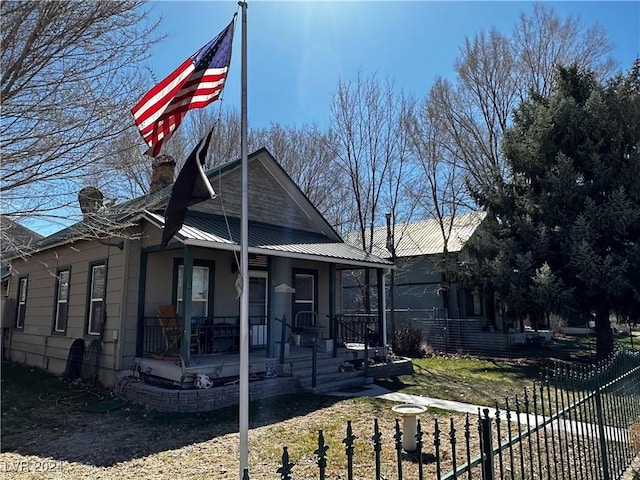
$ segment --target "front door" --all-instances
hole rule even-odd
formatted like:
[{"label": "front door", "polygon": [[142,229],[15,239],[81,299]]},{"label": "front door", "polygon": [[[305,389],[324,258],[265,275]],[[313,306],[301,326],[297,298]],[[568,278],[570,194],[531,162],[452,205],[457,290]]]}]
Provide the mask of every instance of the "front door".
[{"label": "front door", "polygon": [[293,275],[293,286],[295,290],[293,297],[292,311],[294,326],[298,327],[314,325],[318,321],[317,316],[318,307],[317,304],[317,271],[313,270],[294,270]]},{"label": "front door", "polygon": [[257,348],[266,346],[267,340],[267,330],[268,298],[267,293],[268,281],[267,272],[259,271],[249,271],[249,323],[251,327],[250,333],[251,341],[251,347]]}]

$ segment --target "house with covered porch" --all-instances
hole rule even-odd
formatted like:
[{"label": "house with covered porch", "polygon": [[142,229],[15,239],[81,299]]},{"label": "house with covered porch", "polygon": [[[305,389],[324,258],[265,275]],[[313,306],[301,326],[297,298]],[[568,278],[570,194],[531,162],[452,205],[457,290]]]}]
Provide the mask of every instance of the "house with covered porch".
[{"label": "house with covered porch", "polygon": [[[13,258],[8,297],[15,299],[16,309],[5,353],[9,359],[37,366],[57,374],[74,375],[70,365],[80,357],[84,363],[78,372],[92,371],[103,385],[114,385],[122,378],[131,375],[174,386],[191,387],[201,373],[209,378],[233,381],[239,375],[239,269],[241,193],[241,161],[232,161],[207,172],[217,198],[189,207],[183,226],[166,248],[160,246],[164,222],[163,213],[170,196],[174,165],[169,158],[155,169],[152,193],[120,205],[104,207],[98,199],[84,210],[86,219],[39,241],[30,256]],[[265,148],[250,154],[248,160],[250,373],[257,378],[295,373],[296,366],[315,352],[338,359],[345,344],[361,342],[362,349],[374,348],[381,357],[385,351],[384,308],[370,315],[342,315],[342,271],[367,268],[375,271],[382,299],[384,295],[384,274],[393,263],[346,244]],[[355,359],[360,354],[349,352],[348,358]],[[378,338],[374,345],[365,338]]]},{"label": "house with covered porch", "polygon": [[[375,255],[393,261],[395,268],[385,281],[388,331],[387,339],[391,343],[394,332],[404,327],[420,329],[425,345],[439,351],[481,354],[510,353],[512,348],[526,342],[529,337],[524,332],[516,332],[501,315],[499,302],[494,294],[480,285],[464,284],[455,279],[464,276],[451,274],[463,272],[476,261],[468,247],[469,242],[482,233],[486,213],[481,211],[460,213],[439,219],[432,218],[406,223],[376,227],[372,232],[371,252]],[[358,270],[343,282],[343,312],[362,309],[362,286],[366,284],[362,279],[362,271]],[[357,246],[359,237],[356,233],[345,235],[345,241]]]}]

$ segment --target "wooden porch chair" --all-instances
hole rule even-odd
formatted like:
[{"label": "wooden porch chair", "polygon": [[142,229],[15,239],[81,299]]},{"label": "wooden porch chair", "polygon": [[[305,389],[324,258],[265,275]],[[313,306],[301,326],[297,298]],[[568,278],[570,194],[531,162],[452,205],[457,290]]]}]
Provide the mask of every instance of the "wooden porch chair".
[{"label": "wooden porch chair", "polygon": [[[165,343],[165,349],[162,355],[174,354],[180,351],[182,335],[182,331],[181,318],[172,304],[158,306],[158,322],[161,328]],[[190,347],[201,355],[201,350],[200,335],[196,332],[191,332]]]}]

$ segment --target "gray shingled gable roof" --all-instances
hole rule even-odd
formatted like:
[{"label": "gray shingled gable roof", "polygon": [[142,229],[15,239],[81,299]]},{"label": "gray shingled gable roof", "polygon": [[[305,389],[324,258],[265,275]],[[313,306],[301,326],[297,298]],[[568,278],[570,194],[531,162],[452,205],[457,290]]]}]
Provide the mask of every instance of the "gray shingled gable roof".
[{"label": "gray shingled gable roof", "polygon": [[0,227],[3,232],[3,240],[0,246],[0,254],[3,258],[10,258],[19,254],[21,250],[32,250],[44,237],[40,234],[16,222],[5,215],[0,215]]}]

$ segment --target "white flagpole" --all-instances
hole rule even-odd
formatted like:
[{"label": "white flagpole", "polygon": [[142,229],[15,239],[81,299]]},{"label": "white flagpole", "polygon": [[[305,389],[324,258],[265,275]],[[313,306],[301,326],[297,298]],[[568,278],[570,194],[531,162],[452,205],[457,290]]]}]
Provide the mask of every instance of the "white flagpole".
[{"label": "white flagpole", "polygon": [[240,258],[241,268],[240,326],[240,362],[239,385],[239,410],[240,464],[239,479],[242,480],[245,469],[248,469],[248,439],[249,405],[249,336],[248,309],[249,304],[248,253],[248,182],[247,123],[247,24],[246,16],[247,2],[241,0],[238,4],[242,10],[241,91],[241,191],[242,198],[241,213],[241,254]]}]

